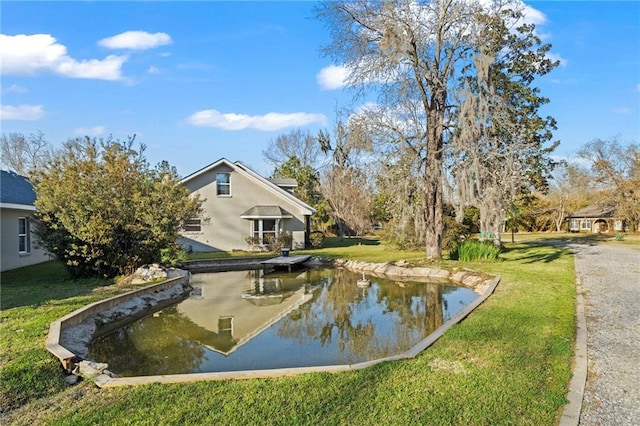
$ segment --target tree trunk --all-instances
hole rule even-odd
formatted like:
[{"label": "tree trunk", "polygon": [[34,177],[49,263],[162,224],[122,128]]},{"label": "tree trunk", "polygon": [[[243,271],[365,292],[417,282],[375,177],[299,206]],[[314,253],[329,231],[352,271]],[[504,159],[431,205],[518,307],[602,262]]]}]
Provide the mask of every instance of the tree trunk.
[{"label": "tree trunk", "polygon": [[[427,129],[428,138],[427,145],[427,155],[425,167],[425,184],[423,201],[425,224],[425,233],[426,255],[428,259],[440,259],[442,254],[443,220],[443,173],[442,169],[443,165],[442,153],[443,149],[443,145],[442,124],[444,120],[444,109],[439,107],[433,108],[428,112]],[[436,104],[442,105],[445,103],[436,101]]]},{"label": "tree trunk", "polygon": [[561,227],[564,220],[565,206],[564,200],[563,202],[562,200],[559,210],[557,219],[555,221],[556,229],[557,233],[561,231]]}]

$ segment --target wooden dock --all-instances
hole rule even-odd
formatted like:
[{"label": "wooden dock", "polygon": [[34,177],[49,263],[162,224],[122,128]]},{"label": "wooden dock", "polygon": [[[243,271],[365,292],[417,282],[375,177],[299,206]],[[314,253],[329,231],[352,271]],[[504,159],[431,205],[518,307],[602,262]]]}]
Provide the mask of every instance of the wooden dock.
[{"label": "wooden dock", "polygon": [[298,255],[296,256],[281,256],[263,261],[260,263],[264,266],[271,267],[287,267],[289,272],[293,269],[291,268],[302,263],[308,260],[312,256],[308,255]]}]

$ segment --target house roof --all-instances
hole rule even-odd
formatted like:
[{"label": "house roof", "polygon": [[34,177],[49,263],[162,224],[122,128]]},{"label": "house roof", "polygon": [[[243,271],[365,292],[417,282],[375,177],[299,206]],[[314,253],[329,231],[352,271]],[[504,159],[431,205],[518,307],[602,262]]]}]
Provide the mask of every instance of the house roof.
[{"label": "house roof", "polygon": [[29,182],[27,177],[19,175],[13,172],[4,171],[0,171],[0,203],[3,208],[20,208],[30,210],[35,210],[34,204],[36,197],[32,184]]},{"label": "house roof", "polygon": [[250,209],[245,212],[241,214],[241,218],[246,219],[262,219],[291,218],[292,216],[290,213],[278,206],[258,206],[256,205]]},{"label": "house roof", "polygon": [[570,214],[569,217],[574,218],[601,218],[612,217],[614,216],[615,208],[610,206],[593,205],[589,205]]},{"label": "house roof", "polygon": [[310,215],[316,212],[316,210],[273,182],[263,177],[240,162],[231,162],[225,158],[222,158],[217,161],[187,176],[180,181],[183,183],[187,182],[224,164],[237,172],[242,174],[260,185],[265,189],[275,194],[299,207],[304,215]]},{"label": "house roof", "polygon": [[297,187],[298,185],[296,179],[288,178],[269,178],[267,180],[276,185],[280,187],[293,188]]}]

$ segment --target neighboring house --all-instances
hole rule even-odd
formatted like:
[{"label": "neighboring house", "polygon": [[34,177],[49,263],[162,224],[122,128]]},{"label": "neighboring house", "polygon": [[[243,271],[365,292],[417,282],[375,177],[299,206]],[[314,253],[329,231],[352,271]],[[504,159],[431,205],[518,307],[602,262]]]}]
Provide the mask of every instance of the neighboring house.
[{"label": "neighboring house", "polygon": [[0,238],[1,242],[0,251],[0,270],[4,271],[43,262],[50,260],[49,256],[40,248],[35,243],[31,230],[32,216],[35,210],[34,202],[36,197],[32,186],[26,177],[18,175],[12,172],[0,171],[0,225],[1,231]]},{"label": "neighboring house", "polygon": [[623,219],[615,217],[615,208],[608,206],[591,205],[575,211],[566,218],[569,220],[569,232],[588,232],[597,233],[620,232],[626,230],[626,225]]},{"label": "neighboring house", "polygon": [[310,217],[316,210],[292,195],[295,181],[290,179],[268,180],[248,168],[240,162],[233,163],[223,158],[184,178],[181,182],[194,194],[198,193],[203,201],[204,219],[195,218],[188,223],[179,242],[186,250],[195,252],[245,250],[252,248],[246,239],[253,236],[259,245],[265,245],[268,235],[277,238],[280,233],[287,232],[292,236],[292,249],[303,248],[307,246],[311,223]]}]

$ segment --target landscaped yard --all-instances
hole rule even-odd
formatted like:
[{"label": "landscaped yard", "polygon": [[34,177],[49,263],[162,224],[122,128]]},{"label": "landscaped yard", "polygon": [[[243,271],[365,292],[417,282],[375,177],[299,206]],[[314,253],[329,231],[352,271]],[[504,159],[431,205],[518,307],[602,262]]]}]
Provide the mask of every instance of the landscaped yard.
[{"label": "landscaped yard", "polygon": [[[573,258],[565,248],[549,243],[549,239],[520,235],[515,244],[509,243],[499,262],[473,263],[441,262],[446,267],[464,267],[502,275],[502,281],[493,295],[464,321],[450,330],[433,346],[413,360],[385,363],[363,370],[339,374],[319,373],[286,378],[98,389],[89,381],[70,387],[65,384],[58,361],[47,352],[44,345],[49,322],[86,304],[131,289],[106,280],[70,281],[61,266],[55,262],[1,274],[0,402],[4,411],[3,424],[393,424],[553,424],[564,406],[572,358],[575,289]],[[372,239],[360,240],[326,241],[332,246],[308,253],[377,262],[405,259],[417,264],[424,264],[422,252],[399,252]]]}]

